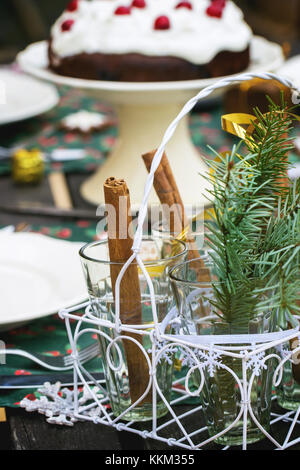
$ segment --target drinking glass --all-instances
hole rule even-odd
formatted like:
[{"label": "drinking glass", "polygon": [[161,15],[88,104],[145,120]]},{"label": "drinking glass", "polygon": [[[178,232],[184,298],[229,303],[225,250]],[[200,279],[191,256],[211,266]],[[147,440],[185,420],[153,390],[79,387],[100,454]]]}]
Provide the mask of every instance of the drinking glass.
[{"label": "drinking glass", "polygon": [[[195,336],[208,335],[225,335],[229,338],[226,347],[229,354],[219,354],[216,367],[209,367],[209,357],[207,356],[207,365],[202,367],[204,381],[199,396],[201,401],[209,435],[213,437],[222,432],[222,434],[214,440],[221,445],[239,445],[243,443],[244,416],[240,409],[244,406],[242,393],[237,381],[237,376],[241,385],[245,377],[243,373],[245,365],[239,352],[239,348],[235,349],[236,354],[230,355],[230,348],[235,344],[230,344],[230,335],[237,335],[257,334],[270,332],[270,312],[263,314],[252,315],[263,296],[270,294],[247,291],[246,305],[249,305],[249,314],[245,320],[244,316],[238,320],[229,322],[222,318],[222,312],[216,307],[223,303],[219,295],[217,299],[215,287],[219,285],[212,265],[210,280],[201,283],[201,271],[203,264],[200,260],[193,260],[182,263],[171,270],[170,277],[179,314],[182,320],[182,329],[184,334]],[[251,400],[251,407],[256,418],[265,430],[269,431],[272,390],[273,360],[267,362],[266,367],[261,367],[254,373],[250,366],[245,373],[248,385],[253,378],[250,394]],[[250,443],[262,440],[265,436],[247,412],[247,442]],[[196,369],[191,378],[193,384],[198,390],[201,382],[200,371]],[[244,345],[240,344],[241,351]],[[240,287],[238,282],[236,289]]]},{"label": "drinking glass", "polygon": [[[137,326],[137,332],[130,332],[122,330],[119,334],[115,328],[108,326],[99,326],[99,338],[102,360],[108,393],[113,414],[125,420],[143,421],[152,419],[153,414],[152,397],[152,379],[149,368],[151,364],[151,341],[150,334],[154,327],[149,287],[145,275],[137,265],[141,298],[142,324]],[[108,244],[108,240],[94,242],[84,246],[80,251],[80,255],[94,317],[115,323],[115,302],[111,279],[111,268],[121,269],[122,264],[110,262]],[[155,303],[159,322],[163,320],[173,305],[173,295],[170,283],[169,271],[176,263],[184,261],[187,253],[185,243],[172,239],[164,240],[152,238],[142,239],[140,255],[154,286]],[[157,365],[156,373],[158,384],[167,401],[169,401],[171,392],[173,367],[173,361],[162,358]],[[156,406],[156,417],[161,417],[169,411],[162,400],[158,395]],[[122,298],[120,298],[120,310],[122,310]]]}]

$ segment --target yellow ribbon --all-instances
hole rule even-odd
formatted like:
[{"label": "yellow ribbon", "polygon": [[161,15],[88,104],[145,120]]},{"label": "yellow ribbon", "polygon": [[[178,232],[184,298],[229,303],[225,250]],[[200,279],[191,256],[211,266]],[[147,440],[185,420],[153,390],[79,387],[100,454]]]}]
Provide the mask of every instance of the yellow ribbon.
[{"label": "yellow ribbon", "polygon": [[[250,136],[250,129],[253,129],[253,122],[256,121],[256,117],[252,115],[243,113],[233,113],[229,114],[223,115],[221,119],[222,129],[227,132],[232,134],[244,140],[245,140],[247,136]],[[246,130],[243,126],[247,126]]]},{"label": "yellow ribbon", "polygon": [[[247,140],[251,146],[251,135],[253,134],[255,127],[254,125],[258,120],[256,116],[244,113],[232,113],[230,114],[226,114],[221,117],[221,124],[223,130],[236,136],[243,140]],[[300,121],[300,117],[292,113],[285,111],[278,111],[278,112],[289,116],[295,120]]]}]

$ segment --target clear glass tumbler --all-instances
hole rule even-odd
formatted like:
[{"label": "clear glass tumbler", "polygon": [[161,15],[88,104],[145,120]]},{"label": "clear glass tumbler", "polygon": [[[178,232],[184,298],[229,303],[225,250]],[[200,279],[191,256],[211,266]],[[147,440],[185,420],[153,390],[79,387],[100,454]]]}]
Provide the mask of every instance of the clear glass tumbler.
[{"label": "clear glass tumbler", "polygon": [[[201,265],[197,259],[183,263],[171,269],[170,276],[178,310],[187,335],[223,335],[256,334],[269,332],[269,315],[257,315],[252,319],[230,322],[223,320],[221,311],[216,311],[215,300],[220,304],[221,298],[216,299],[215,292],[211,282],[198,282]],[[202,404],[209,435],[213,437],[220,433],[224,433],[214,440],[218,443],[224,445],[241,445],[243,441],[243,414],[240,415],[243,400],[241,390],[231,370],[243,384],[243,367],[242,358],[223,354],[217,360],[225,367],[217,366],[213,368],[206,366],[202,368],[204,379],[204,383],[199,396]],[[271,359],[265,368],[261,368],[254,378],[251,390],[251,407],[255,416],[264,429],[268,432],[270,425],[270,414],[272,390],[273,363]],[[247,421],[247,444],[262,440],[265,436],[252,419],[248,412]],[[191,384],[198,389],[201,382],[200,372],[196,370],[191,377]],[[247,301],[250,309],[254,309],[258,299],[251,296],[250,294]],[[247,383],[252,376],[253,370],[250,366],[246,371]],[[213,268],[211,274],[211,279],[214,280]],[[231,348],[230,341],[225,346]],[[228,429],[236,421],[234,426]]]},{"label": "clear glass tumbler", "polygon": [[[99,338],[102,360],[108,393],[113,414],[117,416],[122,415],[123,420],[145,421],[152,419],[152,385],[145,396],[151,377],[149,373],[149,360],[151,362],[151,343],[150,334],[154,327],[149,288],[145,276],[139,267],[137,267],[139,280],[141,298],[142,324],[141,334],[123,331],[118,334],[115,328],[99,326]],[[173,295],[168,274],[170,269],[176,264],[185,260],[187,251],[184,243],[177,240],[157,240],[153,238],[145,238],[142,242],[140,255],[151,278],[154,287],[156,307],[159,321],[162,321],[173,305]],[[80,255],[94,316],[115,323],[115,303],[111,280],[111,266],[120,269],[122,265],[109,262],[108,240],[86,244],[80,251]],[[158,362],[156,374],[158,385],[168,402],[171,392],[173,368],[173,362],[163,358]],[[157,417],[162,417],[168,411],[162,399],[157,395],[156,413]],[[138,401],[136,405],[128,411],[126,410]]]}]

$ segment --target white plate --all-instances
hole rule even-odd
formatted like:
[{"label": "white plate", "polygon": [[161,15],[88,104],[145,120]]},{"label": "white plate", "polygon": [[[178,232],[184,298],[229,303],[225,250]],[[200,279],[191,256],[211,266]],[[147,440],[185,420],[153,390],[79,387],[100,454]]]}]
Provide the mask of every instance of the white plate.
[{"label": "white plate", "polygon": [[43,235],[31,233],[15,233],[11,234],[0,232],[0,330],[11,328],[23,323],[52,314],[65,307],[69,307],[86,300],[87,292],[78,252],[83,244],[53,239]]},{"label": "white plate", "polygon": [[27,75],[9,70],[0,70],[0,86],[1,90],[0,111],[0,125],[23,120],[32,117],[36,116],[53,108],[59,102],[59,96],[54,86],[40,81]]}]

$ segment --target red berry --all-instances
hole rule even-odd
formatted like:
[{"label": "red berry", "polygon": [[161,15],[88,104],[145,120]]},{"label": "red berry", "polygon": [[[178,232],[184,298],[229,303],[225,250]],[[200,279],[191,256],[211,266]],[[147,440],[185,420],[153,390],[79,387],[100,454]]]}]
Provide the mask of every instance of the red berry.
[{"label": "red berry", "polygon": [[66,8],[67,11],[72,12],[77,10],[78,8],[78,6],[79,0],[73,0],[71,1],[70,1]]},{"label": "red berry", "polygon": [[178,9],[182,8],[186,8],[192,10],[193,8],[191,3],[187,1],[182,1],[178,3],[175,8]]},{"label": "red berry", "polygon": [[121,6],[117,7],[114,13],[116,15],[127,15],[131,13],[131,7],[129,6]]},{"label": "red berry", "polygon": [[68,19],[70,20],[66,20],[62,23],[61,28],[61,29],[63,32],[70,31],[73,26],[74,22],[74,20],[72,19]]},{"label": "red berry", "polygon": [[154,29],[157,30],[166,30],[170,29],[170,22],[168,17],[166,16],[159,16],[155,21],[154,25]]},{"label": "red berry", "polygon": [[217,2],[213,2],[206,10],[207,15],[212,17],[221,18],[222,16],[223,11],[223,7]]},{"label": "red berry", "polygon": [[146,7],[146,3],[145,0],[133,0],[131,6],[134,7],[142,9]]}]

